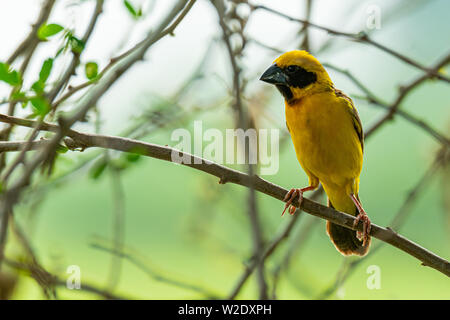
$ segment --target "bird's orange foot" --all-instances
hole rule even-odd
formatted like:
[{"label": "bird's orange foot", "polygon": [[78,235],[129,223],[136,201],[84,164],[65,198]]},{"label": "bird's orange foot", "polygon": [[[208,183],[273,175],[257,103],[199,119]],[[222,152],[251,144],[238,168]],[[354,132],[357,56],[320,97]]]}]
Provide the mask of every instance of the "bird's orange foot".
[{"label": "bird's orange foot", "polygon": [[358,225],[359,221],[363,221],[363,232],[359,231],[357,231],[357,236],[358,240],[363,241],[363,246],[365,246],[369,238],[369,234],[371,229],[371,222],[367,214],[363,211],[364,212],[359,213],[355,220],[354,225],[352,226],[356,227]]},{"label": "bird's orange foot", "polygon": [[363,223],[363,231],[357,231],[356,237],[357,235],[358,240],[363,241],[363,246],[365,246],[366,245],[368,241],[371,228],[371,222],[368,216],[365,211],[362,207],[360,203],[352,193],[351,197],[359,212],[359,214],[357,215],[353,225],[354,229],[358,225],[361,220]]},{"label": "bird's orange foot", "polygon": [[286,195],[283,201],[287,203],[286,204],[282,213],[282,217],[284,215],[285,211],[289,208],[288,212],[292,215],[296,212],[296,207],[292,205],[292,203],[297,196],[299,197],[298,204],[299,208],[303,200],[303,194],[305,191],[309,191],[313,190],[317,188],[317,186],[307,186],[309,187],[301,188],[302,189],[295,188],[291,189]]},{"label": "bird's orange foot", "polygon": [[297,196],[299,197],[298,203],[300,207],[300,205],[303,199],[303,189],[293,188],[288,192],[283,200],[285,202],[286,202],[284,209],[281,216],[283,216],[286,210],[288,209],[289,214],[293,215],[296,211],[296,207],[291,205]]}]

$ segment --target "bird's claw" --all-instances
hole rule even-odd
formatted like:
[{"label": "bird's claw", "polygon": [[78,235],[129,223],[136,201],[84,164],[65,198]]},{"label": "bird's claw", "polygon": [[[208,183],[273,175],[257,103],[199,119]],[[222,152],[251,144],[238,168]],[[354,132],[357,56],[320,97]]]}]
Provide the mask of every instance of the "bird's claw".
[{"label": "bird's claw", "polygon": [[300,206],[303,199],[303,190],[297,188],[293,188],[288,192],[283,200],[285,202],[286,202],[284,209],[281,216],[283,216],[286,210],[288,209],[289,214],[292,215],[294,214],[297,208],[294,206],[292,204],[294,200],[297,196],[299,197],[298,204],[298,206]]},{"label": "bird's claw", "polygon": [[371,222],[368,216],[365,212],[360,212],[357,216],[354,222],[353,226],[355,229],[361,220],[363,223],[363,231],[357,231],[356,235],[358,240],[363,241],[363,246],[365,246],[369,238],[369,236],[371,228]]}]

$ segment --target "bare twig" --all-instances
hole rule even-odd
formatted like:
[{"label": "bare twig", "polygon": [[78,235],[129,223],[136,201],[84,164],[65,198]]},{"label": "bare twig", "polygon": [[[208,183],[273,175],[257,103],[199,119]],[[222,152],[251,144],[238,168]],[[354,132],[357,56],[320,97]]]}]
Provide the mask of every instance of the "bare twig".
[{"label": "bare twig", "polygon": [[305,9],[306,13],[305,22],[302,26],[302,27],[299,33],[301,34],[303,33],[304,34],[300,47],[301,48],[309,52],[310,50],[310,43],[308,27],[311,15],[312,9],[313,0],[306,0],[305,3]]},{"label": "bare twig", "polygon": [[[405,86],[400,87],[400,91],[395,101],[391,104],[389,108],[389,112],[378,120],[370,129],[371,131],[376,130],[381,126],[387,122],[387,120],[391,120],[399,108],[402,102],[412,90],[422,83],[428,79],[432,78],[433,72],[437,72],[444,66],[450,63],[450,54],[442,59],[431,68],[431,73],[427,73],[420,76],[415,79]],[[370,131],[366,132],[370,134]]]}]

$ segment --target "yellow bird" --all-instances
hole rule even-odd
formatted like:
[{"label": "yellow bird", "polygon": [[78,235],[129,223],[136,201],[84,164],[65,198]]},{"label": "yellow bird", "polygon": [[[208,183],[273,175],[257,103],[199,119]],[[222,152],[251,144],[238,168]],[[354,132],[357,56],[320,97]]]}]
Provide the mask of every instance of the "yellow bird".
[{"label": "yellow bird", "polygon": [[285,99],[285,106],[286,124],[291,136],[299,163],[309,177],[309,186],[301,189],[294,188],[287,193],[285,199],[286,203],[283,213],[289,208],[289,214],[295,213],[295,207],[291,206],[293,200],[298,196],[301,203],[303,196],[303,192],[313,190],[321,183],[328,197],[329,206],[346,213],[357,216],[355,227],[361,219],[364,225],[363,232],[356,232],[333,223],[327,222],[327,233],[338,251],[345,255],[365,255],[368,251],[370,244],[370,221],[361,204],[358,196],[359,186],[359,178],[363,162],[363,151],[364,147],[362,125],[352,100],[341,91],[335,88],[327,72],[318,60],[306,51],[296,50],[285,53],[275,60],[272,66],[265,71],[260,80],[275,85]]}]

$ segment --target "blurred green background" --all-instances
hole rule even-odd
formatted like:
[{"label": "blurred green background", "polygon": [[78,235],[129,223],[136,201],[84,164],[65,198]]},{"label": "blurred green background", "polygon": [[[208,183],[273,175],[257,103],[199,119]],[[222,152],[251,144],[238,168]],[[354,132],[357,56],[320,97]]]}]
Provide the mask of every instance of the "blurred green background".
[{"label": "blurred green background", "polygon": [[[192,169],[149,158],[131,162],[122,155],[111,152],[107,156],[112,162],[97,179],[92,177],[101,165],[95,160],[66,176],[77,165],[103,152],[98,150],[87,150],[82,153],[67,153],[59,156],[55,174],[48,180],[36,179],[33,189],[24,198],[15,214],[34,246],[36,253],[48,270],[65,278],[67,265],[79,265],[83,281],[107,289],[113,260],[110,253],[93,247],[92,243],[112,244],[115,212],[118,204],[124,206],[124,245],[147,267],[147,273],[126,259],[122,259],[119,281],[113,292],[124,297],[150,299],[188,299],[205,298],[204,294],[170,283],[162,277],[201,287],[220,297],[226,297],[237,281],[252,253],[250,226],[246,212],[248,189],[230,184],[219,185],[217,179]],[[100,102],[97,115],[93,113],[91,119],[99,118],[99,132],[119,135],[142,119],[149,122],[150,132],[141,136],[142,140],[163,145],[176,145],[169,137],[175,128],[192,128],[193,120],[203,120],[203,126],[223,130],[234,127],[229,95],[232,84],[229,64],[217,24],[217,16],[208,1],[199,1],[173,37],[164,39],[149,52],[147,60],[133,67]],[[428,66],[433,64],[450,51],[449,30],[450,2],[445,0],[426,1],[345,1],[339,6],[331,1],[313,1],[311,21],[341,30],[355,32],[366,30],[376,40]],[[433,160],[439,145],[433,138],[399,116],[367,140],[360,189],[361,200],[373,223],[386,227],[404,202],[409,190],[418,182]],[[363,261],[329,298],[346,299],[450,299],[450,280],[433,269],[421,266],[419,261],[391,246],[385,244],[378,252]],[[266,262],[266,278],[271,285],[273,271],[293,243],[294,253],[288,270],[283,270],[277,290],[278,299],[313,299],[319,297],[335,280],[345,260],[334,248],[325,232],[325,222],[312,223],[313,217],[303,213],[292,234]],[[375,48],[310,30],[311,51],[321,62],[333,64],[351,72],[384,101],[391,102],[396,96],[399,87],[420,75],[420,71]],[[449,231],[449,168],[437,172],[418,194],[400,233],[445,258],[450,258]],[[282,97],[277,92],[257,80],[278,54],[249,41],[242,62],[247,83],[245,103],[256,110],[259,128],[279,128],[286,134]],[[447,83],[428,80],[407,97],[402,105],[403,109],[422,119],[447,136],[450,130],[450,91]],[[248,36],[283,51],[298,49],[300,26],[259,10],[251,16],[246,29]],[[286,188],[307,186],[307,178],[297,162],[290,138],[280,146],[280,167],[277,175],[263,177]],[[268,243],[292,217],[288,215],[280,217],[283,203],[264,195],[256,194],[265,239]],[[337,87],[353,97],[365,129],[385,112],[355,97],[362,94],[344,75],[328,70]],[[99,39],[108,31],[107,26],[122,17],[131,26],[133,22],[120,0],[113,4],[107,2],[95,39]],[[21,276],[13,299],[43,299],[40,289],[31,278]],[[304,1],[256,1],[298,17],[305,16]],[[381,30],[367,30],[365,24],[369,3],[381,7]],[[381,289],[369,290],[366,284],[369,275],[366,271],[369,265],[378,265],[381,271]],[[100,41],[98,47],[91,43],[85,54],[107,64],[107,55],[98,53],[109,48]],[[252,299],[257,297],[256,281],[253,275],[237,298]],[[60,298],[98,298],[90,293],[59,288]],[[295,251],[297,239],[309,224],[312,229],[307,240]],[[187,80],[201,62],[202,78],[194,82]],[[18,245],[9,243],[7,253],[11,256],[22,255]],[[77,16],[62,4],[53,16],[60,20],[59,12]],[[151,10],[163,11],[168,5],[156,0]],[[94,132],[95,124],[79,125],[80,130]],[[179,97],[175,94],[186,80],[190,84]],[[158,125],[155,114],[161,116],[163,125]],[[319,51],[322,45],[330,39],[330,45]],[[79,6],[93,5],[88,0]],[[20,39],[26,33],[20,33],[15,36]],[[123,191],[123,200],[117,196]],[[448,76],[450,68],[443,70]]]}]

